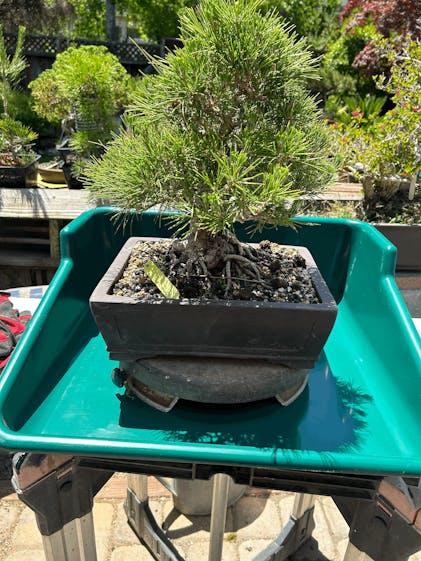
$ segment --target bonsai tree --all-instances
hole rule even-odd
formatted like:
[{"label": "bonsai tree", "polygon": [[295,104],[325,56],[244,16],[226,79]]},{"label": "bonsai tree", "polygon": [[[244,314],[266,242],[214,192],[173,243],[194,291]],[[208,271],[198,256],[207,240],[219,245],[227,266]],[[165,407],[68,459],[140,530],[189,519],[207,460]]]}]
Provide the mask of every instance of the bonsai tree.
[{"label": "bonsai tree", "polygon": [[36,140],[37,136],[30,128],[18,121],[7,117],[0,118],[0,166],[24,166],[33,161],[36,155],[31,147],[32,143]]},{"label": "bonsai tree", "polygon": [[10,113],[9,106],[10,97],[13,93],[13,89],[18,83],[20,76],[26,65],[26,63],[22,55],[23,44],[25,35],[25,28],[21,26],[19,29],[15,51],[13,56],[9,56],[7,52],[3,33],[3,29],[0,23],[0,84],[2,111],[0,118],[0,166],[22,166],[34,160],[35,156],[31,146],[38,136],[30,127],[23,125],[20,121],[13,119]]},{"label": "bonsai tree", "polygon": [[58,55],[52,67],[41,73],[30,85],[35,102],[35,109],[40,116],[53,123],[61,123],[63,138],[67,138],[75,152],[84,158],[99,150],[99,142],[106,143],[119,125],[117,117],[127,100],[129,90],[130,76],[115,56],[108,52],[107,47],[87,45],[78,48],[73,46]]},{"label": "bonsai tree", "polygon": [[293,217],[299,207],[301,196],[316,193],[333,180],[335,167],[331,154],[329,131],[322,122],[315,101],[307,92],[306,82],[316,74],[316,66],[303,40],[299,40],[274,13],[261,14],[261,0],[204,0],[196,10],[189,8],[181,14],[181,36],[184,46],[162,60],[153,60],[157,74],[143,78],[134,95],[134,100],[126,117],[127,131],[113,140],[102,157],[96,158],[86,171],[87,185],[95,196],[113,201],[124,211],[134,209],[141,211],[155,205],[175,209],[176,234],[185,234],[184,254],[187,270],[195,274],[212,276],[221,270],[229,283],[230,274],[260,278],[252,254],[240,244],[234,234],[235,222],[254,221],[255,229],[262,229],[265,224],[294,226]]}]

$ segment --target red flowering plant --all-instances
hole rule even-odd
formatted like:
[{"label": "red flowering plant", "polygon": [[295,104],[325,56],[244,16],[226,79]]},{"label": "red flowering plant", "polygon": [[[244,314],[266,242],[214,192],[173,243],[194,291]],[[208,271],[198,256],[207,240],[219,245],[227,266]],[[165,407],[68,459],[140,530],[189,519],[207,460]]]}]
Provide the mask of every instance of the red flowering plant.
[{"label": "red flowering plant", "polygon": [[421,28],[419,21],[420,0],[349,0],[344,3],[339,19],[341,25],[339,34],[329,46],[328,50],[323,60],[323,72],[326,94],[343,97],[352,93],[379,95],[372,77],[379,74],[389,72],[389,61],[383,56],[381,46],[384,39],[392,40],[397,51],[401,50],[402,46],[408,39],[421,40]]},{"label": "red flowering plant", "polygon": [[419,182],[421,171],[421,86],[419,78],[421,74],[421,42],[407,40],[401,51],[397,52],[390,41],[383,40],[381,44],[383,55],[389,59],[391,68],[388,76],[381,75],[374,78],[377,88],[386,92],[395,106],[383,115],[371,118],[358,109],[351,111],[352,120],[348,123],[340,123],[333,127],[344,159],[352,170],[356,178],[362,182],[365,198],[371,198],[376,194],[389,199],[406,183],[409,188],[409,199],[413,200]]},{"label": "red flowering plant", "polygon": [[367,34],[368,39],[358,52],[354,53],[354,58],[352,62],[352,67],[366,74],[372,75],[381,68],[381,60],[377,46],[380,38],[395,38],[404,40],[409,37],[415,40],[421,39],[421,29],[419,25],[419,0],[348,0],[343,7],[340,17],[344,24],[344,33],[350,37],[357,34],[362,37],[361,29],[372,28],[371,35]]}]

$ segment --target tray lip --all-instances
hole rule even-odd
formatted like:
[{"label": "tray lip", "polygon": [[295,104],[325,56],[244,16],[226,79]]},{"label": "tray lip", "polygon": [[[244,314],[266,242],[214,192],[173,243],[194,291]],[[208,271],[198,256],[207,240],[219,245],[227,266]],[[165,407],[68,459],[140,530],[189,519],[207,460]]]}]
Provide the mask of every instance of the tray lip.
[{"label": "tray lip", "polygon": [[[421,457],[408,456],[404,457],[386,457],[365,455],[359,459],[358,465],[354,465],[355,455],[343,452],[327,452],[325,460],[323,452],[309,451],[279,450],[269,455],[261,449],[238,446],[236,450],[226,450],[223,445],[209,445],[202,443],[186,445],[175,443],[166,445],[166,458],[181,462],[188,461],[203,463],[260,466],[270,466],[295,469],[308,469],[349,473],[392,473],[421,475]],[[70,453],[87,457],[97,456],[110,458],[137,457],[163,459],[163,444],[142,443],[129,441],[60,436],[35,436],[29,433],[12,431],[6,426],[4,417],[0,416],[0,445],[9,450],[25,450],[29,451]],[[73,265],[65,243],[63,243],[63,257],[54,281],[45,294],[28,329],[25,331],[19,344],[0,379],[0,412],[20,370],[13,371],[13,366],[25,362],[34,343],[25,346],[23,342],[40,334],[45,318],[59,296],[62,286],[70,274]],[[297,221],[307,223],[336,223],[367,231],[380,242],[387,255],[380,267],[397,307],[397,311],[406,321],[405,329],[420,353],[421,351],[421,339],[402,300],[393,277],[394,257],[396,252],[394,246],[370,225],[349,219],[341,219],[304,217]],[[67,232],[64,237],[96,213],[109,213],[118,210],[108,207],[89,210],[81,215],[70,225],[65,228]],[[380,461],[383,468],[380,472],[377,466]],[[104,446],[108,446],[109,453],[104,453]],[[44,319],[37,317],[45,311]],[[293,453],[294,461],[290,461]]]},{"label": "tray lip", "polygon": [[[136,442],[60,437],[40,436],[34,443],[34,437],[15,435],[13,439],[13,445],[4,449],[11,451],[22,451],[71,454],[78,457],[96,457],[114,459],[133,458],[141,461],[145,459],[160,461],[166,460],[181,463],[189,462],[194,463],[224,465],[240,465],[254,467],[269,467],[294,470],[331,471],[337,473],[382,474],[401,474],[421,476],[421,462],[419,457],[405,457],[404,463],[400,458],[385,456],[360,456],[357,463],[355,453],[305,451],[290,449],[272,451],[271,455],[260,449],[241,446],[227,451],[223,445],[214,444],[210,445],[202,443],[176,444],[151,443],[143,444]],[[0,436],[6,436],[11,432],[0,425]],[[104,453],[105,446],[112,452]],[[290,459],[294,456],[293,465]],[[377,468],[380,463],[383,469]]]},{"label": "tray lip", "polygon": [[[323,224],[342,225],[353,230],[360,230],[366,233],[379,244],[381,245],[384,253],[384,258],[380,266],[380,271],[384,274],[389,274],[393,276],[395,268],[396,256],[396,247],[376,229],[374,225],[354,219],[313,216],[297,216],[292,219],[296,224],[316,225]],[[60,235],[62,242],[62,259],[71,257],[68,252],[67,244],[63,243],[66,237],[73,234],[79,227],[90,220],[93,216],[101,214],[115,215],[123,213],[120,208],[113,206],[103,206],[90,209],[83,212],[75,219],[71,223],[64,227]],[[179,214],[177,211],[171,210],[158,211],[152,208],[140,213],[145,216],[156,217],[169,217]],[[137,216],[140,214],[135,211],[130,211],[126,214]]]}]

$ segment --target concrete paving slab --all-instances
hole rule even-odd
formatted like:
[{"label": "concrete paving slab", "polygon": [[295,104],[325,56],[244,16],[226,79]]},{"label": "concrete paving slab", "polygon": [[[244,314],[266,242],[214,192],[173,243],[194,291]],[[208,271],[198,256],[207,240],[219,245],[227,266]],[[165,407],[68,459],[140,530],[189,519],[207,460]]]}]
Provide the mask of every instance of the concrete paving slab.
[{"label": "concrete paving slab", "polygon": [[114,506],[112,503],[102,502],[95,502],[93,510],[95,533],[95,537],[98,561],[106,561],[108,556],[108,552],[112,544],[112,535],[111,531],[114,520],[115,512]]},{"label": "concrete paving slab", "polygon": [[234,526],[239,540],[256,538],[257,536],[261,539],[274,539],[279,533],[281,529],[281,520],[276,502],[271,496],[266,499],[258,497],[251,497],[245,496],[238,501],[234,507]]},{"label": "concrete paving slab", "polygon": [[30,549],[43,549],[42,539],[36,523],[35,514],[30,509],[25,507],[22,511],[17,522],[17,524],[13,532],[13,546],[15,550],[27,550],[30,543]]},{"label": "concrete paving slab", "polygon": [[[253,496],[246,495],[231,509],[230,522],[225,531],[223,561],[250,561],[270,543],[289,518],[295,494],[273,491],[269,494]],[[99,498],[95,499],[94,515],[98,561],[152,561],[152,557],[143,546],[139,544],[137,538],[127,524],[122,497],[126,482],[124,478],[117,475],[118,483],[110,481]],[[0,561],[44,561],[41,538],[37,529],[34,514],[13,495],[0,499]],[[347,546],[348,527],[330,497],[318,497],[315,509],[316,528],[312,538],[296,557],[297,561],[341,561]],[[190,517],[179,516],[178,523],[171,527],[174,544],[187,561],[203,561],[207,560],[210,517]],[[172,500],[166,493],[163,497],[150,500],[150,506],[160,524],[172,507]],[[411,557],[409,561],[421,561],[421,551]]]},{"label": "concrete paving slab", "polygon": [[239,561],[252,561],[258,553],[262,552],[271,542],[271,539],[260,539],[256,537],[255,539],[250,539],[243,542],[239,544],[238,549],[239,557]]},{"label": "concrete paving slab", "polygon": [[[201,560],[205,561],[208,557],[208,551],[209,549],[208,542],[198,542],[191,545],[186,552],[185,557],[186,561],[196,561]],[[231,542],[224,541],[223,546],[222,557],[222,561],[240,561],[238,551],[237,545]]]}]

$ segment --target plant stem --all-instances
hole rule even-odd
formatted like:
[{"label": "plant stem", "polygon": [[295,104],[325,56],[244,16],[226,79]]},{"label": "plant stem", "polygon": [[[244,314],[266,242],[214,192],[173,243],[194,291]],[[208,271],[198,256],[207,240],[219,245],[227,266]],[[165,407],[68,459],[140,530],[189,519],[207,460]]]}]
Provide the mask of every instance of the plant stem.
[{"label": "plant stem", "polygon": [[417,172],[412,175],[409,188],[408,199],[412,201],[414,199],[416,187],[417,177],[418,173]]}]

